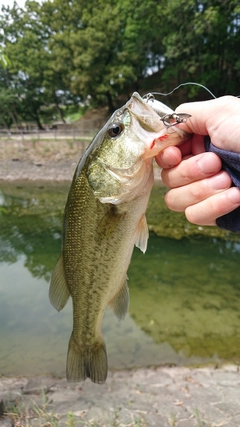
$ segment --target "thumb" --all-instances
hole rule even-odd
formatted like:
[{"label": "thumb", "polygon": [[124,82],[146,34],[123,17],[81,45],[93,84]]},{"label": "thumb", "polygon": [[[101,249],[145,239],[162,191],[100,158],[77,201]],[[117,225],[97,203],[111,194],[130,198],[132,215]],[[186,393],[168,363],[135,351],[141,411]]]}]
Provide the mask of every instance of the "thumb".
[{"label": "thumb", "polygon": [[240,101],[238,98],[231,96],[225,96],[216,99],[205,101],[186,103],[182,104],[176,108],[176,113],[186,113],[191,115],[187,122],[180,125],[183,130],[189,133],[193,133],[201,135],[209,135],[214,144],[214,139],[219,136],[220,128],[223,130],[223,123],[224,121],[225,132],[226,134],[226,127],[227,121],[232,122],[233,115],[236,115],[236,110],[239,115]]}]

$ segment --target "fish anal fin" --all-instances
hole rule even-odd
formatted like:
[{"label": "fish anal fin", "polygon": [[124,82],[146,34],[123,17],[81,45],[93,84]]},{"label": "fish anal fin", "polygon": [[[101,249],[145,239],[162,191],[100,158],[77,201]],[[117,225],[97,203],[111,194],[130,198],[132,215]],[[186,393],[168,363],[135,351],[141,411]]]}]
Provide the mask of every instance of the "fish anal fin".
[{"label": "fish anal fin", "polygon": [[125,316],[128,310],[129,304],[129,292],[127,283],[127,279],[125,280],[124,278],[124,283],[121,287],[117,293],[109,303],[109,305],[114,313],[118,320],[122,320]]},{"label": "fish anal fin", "polygon": [[70,294],[66,283],[64,270],[63,263],[63,259],[62,255],[61,255],[58,260],[56,265],[53,271],[50,284],[49,294],[49,298],[51,303],[57,311],[59,311],[63,309],[67,302],[69,298]]},{"label": "fish anal fin", "polygon": [[136,246],[144,253],[146,252],[148,239],[149,237],[149,232],[146,218],[145,213],[141,218],[138,224],[136,229],[135,240],[135,246]]},{"label": "fish anal fin", "polygon": [[66,375],[68,381],[75,381],[73,382],[83,381],[87,378],[90,378],[92,382],[102,384],[106,381],[108,369],[108,365],[106,349],[105,345],[103,341],[98,341],[91,346],[79,346],[75,341],[72,334],[69,343],[67,361]]}]

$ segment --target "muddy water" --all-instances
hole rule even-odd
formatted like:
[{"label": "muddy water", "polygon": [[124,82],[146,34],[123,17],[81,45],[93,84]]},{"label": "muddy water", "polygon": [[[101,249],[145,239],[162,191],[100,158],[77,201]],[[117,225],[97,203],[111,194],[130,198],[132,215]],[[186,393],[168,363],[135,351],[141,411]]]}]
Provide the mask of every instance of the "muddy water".
[{"label": "muddy water", "polygon": [[[240,238],[210,230],[193,228],[186,223],[181,216],[172,216],[163,206],[163,189],[157,188],[153,193],[148,214],[151,229],[156,229],[161,236],[151,233],[148,249],[145,255],[136,249],[128,272],[131,299],[129,313],[124,321],[118,322],[109,310],[106,314],[103,327],[109,358],[110,368],[115,369],[164,364],[189,365],[220,361],[240,362],[240,282],[238,268],[240,257]],[[6,185],[0,195],[0,374],[9,375],[32,375],[46,372],[64,376],[68,340],[71,332],[72,320],[71,301],[61,313],[57,313],[48,301],[48,289],[51,272],[58,257],[61,243],[61,217],[67,194],[68,187],[38,185],[26,186]],[[158,221],[154,226],[152,218]],[[179,230],[185,230],[180,236]]]}]

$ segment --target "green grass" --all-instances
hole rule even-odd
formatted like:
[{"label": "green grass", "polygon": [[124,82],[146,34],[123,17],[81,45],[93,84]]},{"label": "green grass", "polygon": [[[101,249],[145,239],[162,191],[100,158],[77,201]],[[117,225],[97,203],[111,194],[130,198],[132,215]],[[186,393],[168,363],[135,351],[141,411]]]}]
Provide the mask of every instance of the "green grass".
[{"label": "green grass", "polygon": [[[11,419],[13,427],[58,427],[60,419],[59,419],[58,415],[53,413],[47,400],[46,394],[42,391],[42,402],[40,405],[33,403],[32,406],[26,405],[23,398],[18,399],[15,403],[6,407],[3,415]],[[122,427],[123,425],[119,419],[117,412],[115,415],[115,420],[109,424],[99,422],[92,420],[88,421],[80,418],[71,412],[67,413],[66,427]],[[134,417],[132,421],[125,425],[125,427],[147,427],[146,420],[142,417]],[[198,409],[196,409],[192,412],[194,417],[197,422],[197,427],[212,427],[212,424],[207,423],[201,419]],[[170,426],[177,426],[177,418],[175,414],[172,414],[168,420]]]},{"label": "green grass", "polygon": [[69,122],[72,123],[79,120],[83,115],[83,113],[80,109],[80,111],[73,112],[68,114],[65,118],[65,119],[69,124]]},{"label": "green grass", "polygon": [[[29,405],[25,404],[23,397],[19,398],[12,404],[4,408],[4,416],[10,418],[14,427],[58,427],[59,423],[59,417],[51,412],[47,400],[46,394],[42,390],[42,403],[39,405],[34,403]],[[70,427],[74,427],[72,424]]]},{"label": "green grass", "polygon": [[[47,401],[47,397],[43,391],[42,394],[42,402],[40,405],[33,403],[33,405],[27,405],[22,397],[14,403],[5,408],[4,412],[4,416],[11,419],[13,427],[58,427],[60,419],[57,414],[54,414],[51,410],[49,403]],[[118,414],[116,414],[115,420],[110,424],[101,423],[93,420],[89,421],[81,419],[69,411],[66,415],[67,416],[66,427],[122,427],[123,425],[118,419]],[[148,427],[145,421],[143,418],[135,417],[132,422],[128,423],[125,427]]]}]

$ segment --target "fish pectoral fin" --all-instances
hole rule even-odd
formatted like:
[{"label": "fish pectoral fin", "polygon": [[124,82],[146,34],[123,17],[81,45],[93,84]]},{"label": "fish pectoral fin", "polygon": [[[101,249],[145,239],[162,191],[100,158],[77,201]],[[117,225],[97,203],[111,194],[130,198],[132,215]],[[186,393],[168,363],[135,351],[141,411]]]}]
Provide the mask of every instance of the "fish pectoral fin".
[{"label": "fish pectoral fin", "polygon": [[124,283],[121,287],[117,293],[109,303],[110,308],[111,308],[118,320],[122,320],[125,316],[128,310],[129,302],[129,292],[127,282],[128,281],[124,279]]},{"label": "fish pectoral fin", "polygon": [[102,218],[98,226],[97,230],[99,238],[101,240],[103,235],[106,238],[110,238],[115,232],[119,225],[119,224],[124,216],[125,216],[125,212],[121,213],[119,213],[117,208],[113,205],[111,205],[111,207],[106,212]]},{"label": "fish pectoral fin", "polygon": [[145,213],[141,218],[137,226],[135,237],[135,246],[136,246],[144,253],[146,252],[148,239],[149,237],[149,232],[146,218]]},{"label": "fish pectoral fin", "polygon": [[66,283],[64,270],[63,263],[63,259],[62,255],[61,255],[58,260],[56,265],[53,271],[50,285],[49,294],[49,298],[51,303],[57,311],[59,311],[63,309],[67,302],[69,298],[70,294]]}]

